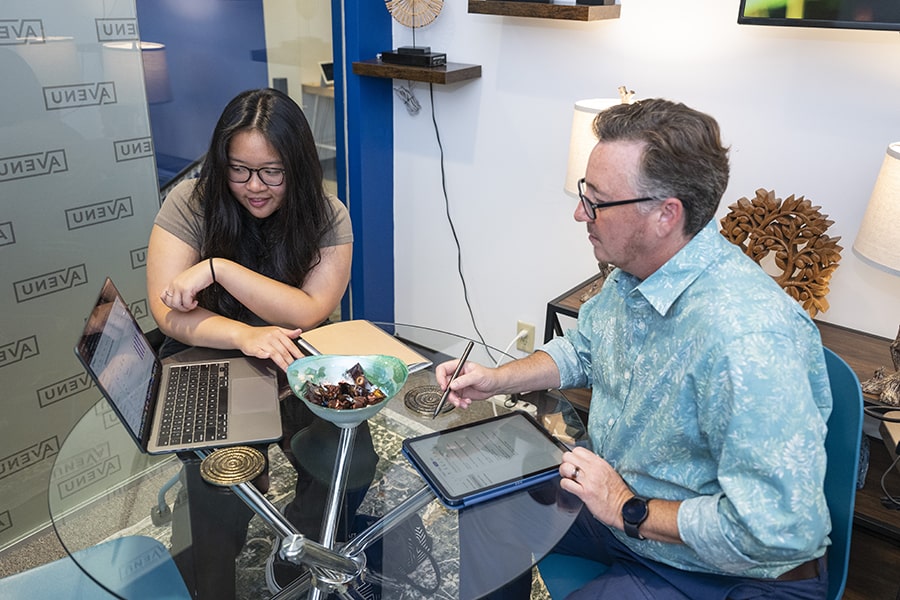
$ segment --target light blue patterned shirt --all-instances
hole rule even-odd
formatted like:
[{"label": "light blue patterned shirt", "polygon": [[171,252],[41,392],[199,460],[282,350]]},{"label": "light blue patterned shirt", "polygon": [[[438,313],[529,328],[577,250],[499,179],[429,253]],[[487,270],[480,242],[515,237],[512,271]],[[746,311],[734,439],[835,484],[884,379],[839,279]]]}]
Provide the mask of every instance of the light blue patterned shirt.
[{"label": "light blue patterned shirt", "polygon": [[669,261],[644,281],[619,270],[613,271],[600,293],[582,306],[576,328],[542,347],[557,363],[563,387],[593,387],[588,426],[594,451],[609,461],[638,495],[681,501],[677,522],[684,545],[632,539],[616,528],[615,535],[640,555],[683,569],[769,579],[825,552],[831,523],[823,491],[826,462],[824,443],[832,399],[818,330],[804,310],[736,246],[721,237],[712,221]]}]

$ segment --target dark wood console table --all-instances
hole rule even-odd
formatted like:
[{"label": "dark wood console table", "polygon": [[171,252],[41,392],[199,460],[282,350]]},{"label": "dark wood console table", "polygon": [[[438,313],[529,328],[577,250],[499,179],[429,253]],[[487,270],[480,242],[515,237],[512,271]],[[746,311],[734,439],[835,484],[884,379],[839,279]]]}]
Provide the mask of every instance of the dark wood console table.
[{"label": "dark wood console table", "polygon": [[[854,524],[889,538],[900,545],[900,510],[889,509],[882,505],[881,498],[883,494],[880,479],[891,463],[891,458],[881,439],[869,437],[870,463],[865,485],[857,494]],[[890,370],[892,366],[889,345],[892,340],[824,322],[817,321],[823,344],[844,359],[854,371],[861,382],[871,377],[878,368],[885,366]],[[576,318],[585,294],[595,290],[594,282],[602,276],[598,274],[581,283],[547,303],[544,342],[563,332],[559,319],[560,315]],[[564,390],[570,402],[584,415],[589,411],[590,389]],[[887,478],[894,483],[893,489],[900,495],[900,473]],[[866,403],[878,404],[876,398],[866,396]]]},{"label": "dark wood console table", "polygon": [[[884,493],[881,487],[881,477],[891,463],[891,457],[882,440],[869,436],[870,448],[870,464],[864,487],[857,493],[854,524],[888,537],[900,544],[900,510],[886,508],[880,500]],[[889,349],[890,339],[864,333],[828,323],[817,321],[824,345],[832,350],[846,361],[857,375],[861,382],[871,377],[877,369],[882,367],[893,368]],[[897,475],[888,478],[888,484],[894,482],[893,490],[900,489]],[[866,395],[865,402],[878,405],[877,398]]]}]

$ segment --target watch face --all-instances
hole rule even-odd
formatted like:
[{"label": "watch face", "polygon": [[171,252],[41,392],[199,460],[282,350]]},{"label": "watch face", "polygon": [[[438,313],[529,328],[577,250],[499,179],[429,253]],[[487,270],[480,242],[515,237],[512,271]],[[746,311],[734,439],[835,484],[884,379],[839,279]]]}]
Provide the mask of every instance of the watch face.
[{"label": "watch face", "polygon": [[626,502],[623,506],[622,511],[623,520],[629,523],[636,524],[642,523],[646,518],[648,514],[648,507],[647,500],[640,497],[634,497]]}]

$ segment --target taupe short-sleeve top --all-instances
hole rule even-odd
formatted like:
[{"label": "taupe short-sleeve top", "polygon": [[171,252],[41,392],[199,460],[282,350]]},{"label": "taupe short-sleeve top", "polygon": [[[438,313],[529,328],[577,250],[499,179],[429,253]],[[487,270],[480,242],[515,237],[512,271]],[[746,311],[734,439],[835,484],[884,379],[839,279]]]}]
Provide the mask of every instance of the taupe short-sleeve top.
[{"label": "taupe short-sleeve top", "polygon": [[[186,243],[199,252],[202,245],[202,236],[205,217],[201,206],[193,194],[197,182],[196,178],[180,182],[167,196],[155,219],[154,223]],[[353,235],[349,214],[345,206],[334,195],[326,194],[333,219],[333,226],[322,239],[321,247],[335,246],[353,242]]]}]

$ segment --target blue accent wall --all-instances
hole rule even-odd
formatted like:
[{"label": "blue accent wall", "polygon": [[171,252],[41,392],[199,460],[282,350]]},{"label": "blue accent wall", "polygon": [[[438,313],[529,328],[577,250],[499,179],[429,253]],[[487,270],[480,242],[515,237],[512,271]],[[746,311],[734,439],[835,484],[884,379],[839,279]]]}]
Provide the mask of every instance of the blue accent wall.
[{"label": "blue accent wall", "polygon": [[179,170],[206,152],[215,123],[226,103],[243,90],[268,86],[268,72],[265,57],[265,32],[262,0],[181,0],[177,2],[165,0],[137,0],[136,4],[141,40],[165,43],[172,91],[172,101],[149,106],[152,132],[161,184],[177,174]]},{"label": "blue accent wall", "polygon": [[[345,0],[346,57],[341,46],[341,1],[332,0],[334,55],[336,69],[336,124],[342,128],[344,109],[346,103],[348,136],[346,158],[342,134],[338,131],[338,184],[340,197],[348,202],[354,231],[354,252],[350,296],[342,305],[344,315],[353,318],[392,322],[394,318],[394,300],[393,143],[392,80],[358,76],[352,73],[352,62],[374,58],[377,53],[392,47],[391,18],[383,2]],[[343,72],[347,71],[347,85],[343,86]]]}]

